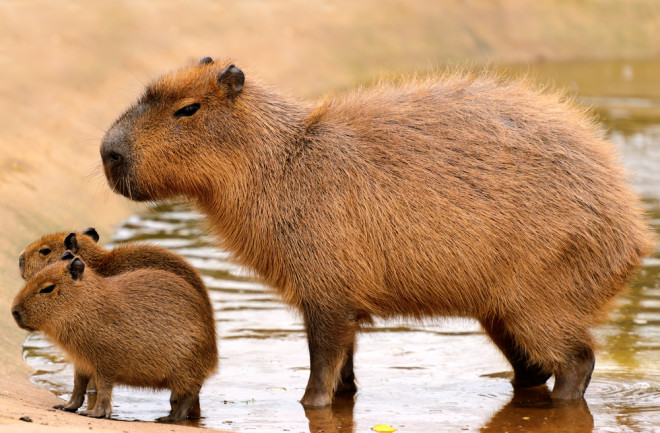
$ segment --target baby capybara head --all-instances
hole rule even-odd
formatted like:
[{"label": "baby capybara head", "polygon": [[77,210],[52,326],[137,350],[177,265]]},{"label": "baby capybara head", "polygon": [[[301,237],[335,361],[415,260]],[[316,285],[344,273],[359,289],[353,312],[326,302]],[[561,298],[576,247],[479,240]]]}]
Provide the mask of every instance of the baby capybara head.
[{"label": "baby capybara head", "polygon": [[104,137],[100,149],[104,171],[110,186],[114,191],[134,200],[158,200],[181,195],[194,195],[232,174],[227,171],[238,162],[229,156],[237,151],[233,146],[242,141],[236,137],[238,131],[244,131],[245,117],[241,113],[246,111],[242,101],[249,92],[249,86],[244,86],[245,78],[243,72],[232,64],[216,62],[209,58],[205,58],[198,64],[165,76],[148,86],[145,92],[137,102],[115,121]]},{"label": "baby capybara head", "polygon": [[63,253],[68,250],[75,254],[82,248],[89,244],[95,244],[100,239],[97,231],[91,227],[79,233],[69,233],[65,232],[47,235],[29,245],[19,256],[19,269],[22,278],[27,280],[48,265],[59,260]]},{"label": "baby capybara head", "polygon": [[61,314],[66,314],[67,307],[80,296],[82,288],[82,282],[85,265],[78,257],[74,257],[70,252],[65,252],[62,256],[62,260],[56,262],[49,265],[28,280],[22,289],[15,298],[11,308],[11,312],[19,327],[31,331],[47,330],[52,328],[52,324],[56,322]]}]

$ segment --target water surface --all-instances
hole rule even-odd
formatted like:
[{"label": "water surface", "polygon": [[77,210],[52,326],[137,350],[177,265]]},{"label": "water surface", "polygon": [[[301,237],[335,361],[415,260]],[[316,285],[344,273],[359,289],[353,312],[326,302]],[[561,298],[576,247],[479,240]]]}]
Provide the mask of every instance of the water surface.
[{"label": "water surface", "polygon": [[[472,320],[446,320],[420,325],[403,322],[378,322],[359,336],[355,367],[360,389],[354,399],[340,400],[333,408],[305,411],[299,403],[309,374],[307,347],[300,317],[286,309],[267,288],[254,281],[246,271],[232,264],[205,231],[202,218],[181,204],[154,208],[121,222],[111,242],[133,241],[158,243],[187,257],[205,278],[215,310],[221,359],[219,372],[208,380],[201,393],[203,417],[201,426],[240,431],[297,432],[367,432],[375,424],[388,424],[402,432],[461,431],[514,432],[629,432],[654,431],[660,424],[660,250],[646,260],[630,291],[622,298],[607,324],[597,332],[602,346],[584,403],[566,407],[549,406],[547,388],[514,394],[509,382],[511,375],[509,365]],[[531,74],[565,85],[584,101],[594,106],[612,140],[619,146],[623,160],[632,173],[632,182],[642,196],[654,227],[660,234],[660,88],[653,77],[660,76],[660,62],[548,65],[536,67]],[[25,360],[35,369],[34,381],[68,400],[73,384],[73,370],[60,352],[38,334],[31,334],[24,343]],[[116,387],[113,400],[113,419],[151,421],[167,413],[169,393]],[[515,73],[525,67],[512,67]]]}]

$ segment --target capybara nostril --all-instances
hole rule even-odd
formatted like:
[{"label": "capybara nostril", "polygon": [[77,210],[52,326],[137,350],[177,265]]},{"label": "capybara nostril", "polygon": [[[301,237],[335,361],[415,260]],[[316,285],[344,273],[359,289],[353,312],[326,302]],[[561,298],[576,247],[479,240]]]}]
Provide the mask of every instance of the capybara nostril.
[{"label": "capybara nostril", "polygon": [[123,158],[124,157],[120,154],[114,151],[110,151],[108,156],[109,156],[110,161],[114,162],[118,162],[122,160]]},{"label": "capybara nostril", "polygon": [[12,315],[17,322],[20,322],[21,317],[20,313],[17,308],[14,308],[12,311]]},{"label": "capybara nostril", "polygon": [[113,140],[107,140],[109,141],[104,141],[101,147],[101,155],[102,161],[105,166],[114,166],[122,163],[125,158],[120,148],[120,144]]}]

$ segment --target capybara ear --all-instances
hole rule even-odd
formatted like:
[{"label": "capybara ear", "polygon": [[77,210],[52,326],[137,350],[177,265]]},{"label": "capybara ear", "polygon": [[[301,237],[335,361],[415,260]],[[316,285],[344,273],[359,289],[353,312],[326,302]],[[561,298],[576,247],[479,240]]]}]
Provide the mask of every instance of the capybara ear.
[{"label": "capybara ear", "polygon": [[67,267],[72,278],[72,279],[76,281],[81,279],[85,268],[85,264],[77,256]]},{"label": "capybara ear", "polygon": [[91,227],[89,227],[82,232],[83,235],[86,235],[90,237],[96,242],[98,242],[100,237],[95,228]]},{"label": "capybara ear", "polygon": [[77,241],[76,234],[72,232],[68,235],[66,237],[64,241],[65,248],[75,254],[78,252],[78,246]]},{"label": "capybara ear", "polygon": [[244,73],[238,68],[234,64],[230,64],[219,74],[218,78],[218,82],[222,85],[226,87],[228,97],[233,98],[239,94],[243,88],[245,79]]},{"label": "capybara ear", "polygon": [[210,57],[205,57],[200,60],[199,65],[211,64],[213,63],[213,59]]},{"label": "capybara ear", "polygon": [[61,255],[60,260],[70,260],[74,258],[74,256],[71,252],[67,250]]}]

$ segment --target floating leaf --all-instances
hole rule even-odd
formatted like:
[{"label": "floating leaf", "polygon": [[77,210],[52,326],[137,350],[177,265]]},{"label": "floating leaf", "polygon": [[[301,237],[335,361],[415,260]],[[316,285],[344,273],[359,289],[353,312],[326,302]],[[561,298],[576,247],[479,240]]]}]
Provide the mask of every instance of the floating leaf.
[{"label": "floating leaf", "polygon": [[372,431],[373,430],[380,433],[388,433],[396,431],[396,429],[388,425],[379,424],[372,427]]}]

